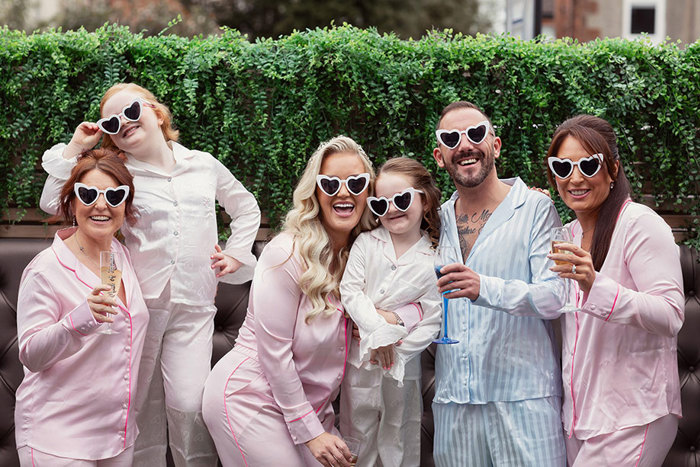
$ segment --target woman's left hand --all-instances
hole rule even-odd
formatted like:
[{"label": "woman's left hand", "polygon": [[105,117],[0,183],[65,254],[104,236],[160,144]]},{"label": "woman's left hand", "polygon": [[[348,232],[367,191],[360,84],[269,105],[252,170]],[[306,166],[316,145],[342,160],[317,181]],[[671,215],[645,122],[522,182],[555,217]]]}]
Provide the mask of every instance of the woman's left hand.
[{"label": "woman's left hand", "polygon": [[350,460],[352,456],[344,441],[339,437],[327,432],[325,432],[320,435],[305,443],[308,448],[316,459],[320,463],[326,467],[350,467]]},{"label": "woman's left hand", "polygon": [[557,248],[566,252],[558,253],[550,253],[548,256],[551,260],[564,262],[561,265],[557,264],[550,268],[551,271],[558,273],[560,277],[577,281],[581,290],[588,293],[592,287],[596,276],[596,272],[593,265],[592,258],[589,252],[571,243],[566,243],[562,242],[557,244]]},{"label": "woman's left hand", "polygon": [[220,271],[216,275],[217,278],[221,277],[227,274],[232,273],[239,269],[242,265],[242,263],[234,258],[228,255],[224,254],[220,246],[217,244],[215,247],[216,253],[212,255],[210,259],[214,261],[212,265],[212,269],[220,268]]}]

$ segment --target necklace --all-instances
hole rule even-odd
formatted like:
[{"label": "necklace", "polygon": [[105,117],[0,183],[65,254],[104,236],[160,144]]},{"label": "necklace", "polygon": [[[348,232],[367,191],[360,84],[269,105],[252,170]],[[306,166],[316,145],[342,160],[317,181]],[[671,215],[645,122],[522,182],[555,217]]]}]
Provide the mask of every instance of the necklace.
[{"label": "necklace", "polygon": [[76,230],[76,231],[73,236],[74,236],[77,245],[81,253],[95,266],[99,269],[99,264],[87,253],[85,249],[80,243],[78,239],[78,230]]}]

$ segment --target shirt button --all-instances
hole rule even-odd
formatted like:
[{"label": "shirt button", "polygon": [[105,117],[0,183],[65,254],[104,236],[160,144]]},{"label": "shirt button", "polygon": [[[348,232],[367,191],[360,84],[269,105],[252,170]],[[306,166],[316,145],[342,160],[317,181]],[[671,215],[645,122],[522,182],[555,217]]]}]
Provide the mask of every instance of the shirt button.
[{"label": "shirt button", "polygon": [[392,271],[397,269],[396,265],[392,265],[391,268]]},{"label": "shirt button", "polygon": [[343,379],[342,378],[342,374],[339,374],[337,378],[339,380]]},{"label": "shirt button", "polygon": [[123,409],[126,409],[128,405],[126,404],[128,403],[123,403],[122,406]]},{"label": "shirt button", "polygon": [[178,206],[178,202],[176,201],[174,201],[173,204],[173,206]]},{"label": "shirt button", "polygon": [[128,374],[126,374],[125,373],[124,378],[125,381],[128,380]]},{"label": "shirt button", "polygon": [[174,236],[178,236],[179,234],[179,232],[178,231],[174,231],[173,234]]},{"label": "shirt button", "polygon": [[384,288],[383,290],[382,288],[379,292],[380,294],[384,294],[385,292]]},{"label": "shirt button", "polygon": [[169,182],[173,181],[172,180],[172,177],[168,177],[167,180]]},{"label": "shirt button", "polygon": [[170,264],[173,265],[175,264],[175,260],[171,259]]}]

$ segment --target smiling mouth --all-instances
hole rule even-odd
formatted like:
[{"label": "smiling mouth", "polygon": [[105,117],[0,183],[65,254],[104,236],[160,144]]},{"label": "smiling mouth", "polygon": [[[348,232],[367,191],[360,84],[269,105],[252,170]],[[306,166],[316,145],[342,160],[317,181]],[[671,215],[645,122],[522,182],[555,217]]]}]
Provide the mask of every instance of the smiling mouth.
[{"label": "smiling mouth", "polygon": [[333,208],[336,213],[342,216],[346,216],[351,215],[355,208],[354,204],[350,203],[335,203],[337,204],[333,204]]},{"label": "smiling mouth", "polygon": [[111,218],[107,216],[90,216],[89,219],[96,222],[107,222],[111,220]]},{"label": "smiling mouth", "polygon": [[579,189],[575,190],[569,190],[569,193],[573,196],[582,196],[588,193],[591,190],[585,189]]},{"label": "smiling mouth", "polygon": [[122,132],[122,137],[127,137],[131,135],[139,126],[138,124],[134,124],[125,129],[123,133]]},{"label": "smiling mouth", "polygon": [[469,166],[477,163],[478,160],[479,159],[471,157],[473,158],[466,158],[461,160],[457,162],[457,165],[462,166]]}]

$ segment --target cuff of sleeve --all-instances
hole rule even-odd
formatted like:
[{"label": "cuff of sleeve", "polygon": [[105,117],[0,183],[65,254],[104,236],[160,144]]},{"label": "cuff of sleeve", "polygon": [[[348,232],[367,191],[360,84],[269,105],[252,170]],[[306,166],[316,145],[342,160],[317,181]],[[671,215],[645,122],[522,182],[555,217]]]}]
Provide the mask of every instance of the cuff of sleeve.
[{"label": "cuff of sleeve", "polygon": [[86,336],[91,334],[102,325],[96,321],[92,313],[86,300],[85,300],[62,320],[64,321],[64,326],[72,332],[80,336]]},{"label": "cuff of sleeve", "polygon": [[403,387],[403,381],[405,374],[405,364],[403,356],[399,353],[395,351],[395,358],[393,366],[388,370],[387,374],[397,381],[397,387]]},{"label": "cuff of sleeve", "polygon": [[409,303],[392,311],[399,316],[404,323],[407,333],[411,332],[415,327],[422,319],[422,309],[420,305],[416,303]]},{"label": "cuff of sleeve", "polygon": [[582,307],[582,311],[600,318],[607,321],[612,315],[615,309],[619,295],[620,287],[618,283],[612,279],[607,277],[600,273],[596,273],[596,277]]},{"label": "cuff of sleeve", "polygon": [[64,143],[59,143],[44,152],[42,159],[42,166],[48,174],[62,180],[67,180],[70,176],[70,174],[77,161],[77,156],[67,160],[63,156],[63,152],[66,146]]},{"label": "cuff of sleeve", "polygon": [[480,282],[479,296],[473,301],[474,304],[479,306],[490,307],[492,303],[501,303],[500,296],[505,281],[502,278],[480,275],[479,274]]},{"label": "cuff of sleeve", "polygon": [[254,270],[257,263],[257,259],[253,253],[249,251],[234,249],[223,250],[223,253],[234,258],[242,263],[241,267],[233,273],[227,274],[220,279],[221,282],[235,285],[244,283],[252,280],[254,274]]},{"label": "cuff of sleeve", "polygon": [[295,419],[286,422],[288,430],[294,443],[297,444],[302,444],[321,435],[325,430],[313,408],[308,403],[308,412]]},{"label": "cuff of sleeve", "polygon": [[359,351],[361,362],[369,361],[369,358],[371,350],[394,343],[403,338],[408,334],[405,327],[386,323],[374,331],[366,336],[362,336],[360,340],[360,346]]}]

